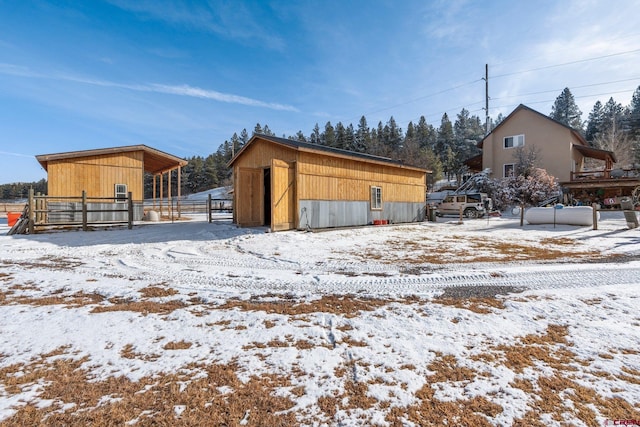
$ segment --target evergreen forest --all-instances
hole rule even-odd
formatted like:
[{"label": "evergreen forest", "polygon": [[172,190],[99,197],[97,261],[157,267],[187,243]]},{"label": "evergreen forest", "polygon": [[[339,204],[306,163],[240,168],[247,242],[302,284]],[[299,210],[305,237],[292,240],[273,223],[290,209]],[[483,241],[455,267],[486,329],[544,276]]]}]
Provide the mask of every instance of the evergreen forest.
[{"label": "evergreen forest", "polygon": [[[463,108],[454,118],[444,113],[438,127],[429,124],[423,115],[416,123],[409,122],[404,130],[397,123],[392,115],[386,123],[379,122],[372,126],[363,115],[356,125],[326,122],[321,128],[318,123],[307,134],[300,130],[294,135],[277,135],[266,125],[256,124],[251,134],[245,129],[235,133],[212,153],[205,157],[195,156],[185,159],[189,162],[181,171],[181,194],[186,195],[231,184],[231,172],[226,163],[245,145],[253,134],[263,134],[282,137],[347,150],[396,159],[407,164],[433,170],[433,179],[459,179],[468,171],[464,161],[480,153],[477,144],[485,135],[487,127],[490,131],[505,118],[501,115],[485,124],[482,119]],[[640,85],[635,91],[629,105],[625,106],[615,101],[613,97],[604,103],[597,101],[585,120],[569,88],[565,88],[554,102],[549,117],[580,132],[592,147],[613,151],[618,159],[617,167],[626,167],[640,164]],[[17,183],[0,185],[0,199],[8,200],[26,197],[29,187],[38,192],[46,193],[46,180],[32,183]],[[152,179],[148,175],[145,179],[145,198],[152,195]],[[172,179],[172,193],[177,194],[177,179]]]}]

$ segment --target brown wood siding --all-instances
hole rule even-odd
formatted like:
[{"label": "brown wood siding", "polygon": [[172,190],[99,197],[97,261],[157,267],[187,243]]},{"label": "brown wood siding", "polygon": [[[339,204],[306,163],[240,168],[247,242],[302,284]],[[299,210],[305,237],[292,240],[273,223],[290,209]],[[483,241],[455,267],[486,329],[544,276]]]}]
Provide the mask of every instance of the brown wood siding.
[{"label": "brown wood siding", "polygon": [[141,200],[143,196],[143,151],[129,152],[106,155],[84,157],[61,160],[53,160],[48,163],[48,196],[79,196],[83,190],[87,192],[87,197],[115,197],[115,184],[126,184],[128,191],[132,193],[133,200]]},{"label": "brown wood siding", "polygon": [[297,193],[300,200],[328,200],[367,201],[370,197],[370,185],[382,187],[384,200],[391,202],[424,202],[426,189],[425,180],[425,172],[397,167],[369,163],[355,160],[335,158],[309,153],[301,153],[297,166],[299,175]]},{"label": "brown wood siding", "polygon": [[237,211],[237,223],[243,226],[256,226],[264,224],[264,217],[263,194],[262,188],[263,186],[263,169],[235,168],[238,186],[234,192],[234,212]]},{"label": "brown wood siding", "polygon": [[294,229],[296,221],[295,214],[295,164],[289,164],[277,159],[272,159],[271,176],[271,191],[272,207],[271,212],[272,216],[271,221],[271,227],[274,231]]},{"label": "brown wood siding", "polygon": [[235,167],[250,168],[266,168],[271,167],[271,159],[277,159],[290,163],[297,160],[297,151],[268,142],[261,142],[261,143],[251,145],[237,160],[234,165]]}]

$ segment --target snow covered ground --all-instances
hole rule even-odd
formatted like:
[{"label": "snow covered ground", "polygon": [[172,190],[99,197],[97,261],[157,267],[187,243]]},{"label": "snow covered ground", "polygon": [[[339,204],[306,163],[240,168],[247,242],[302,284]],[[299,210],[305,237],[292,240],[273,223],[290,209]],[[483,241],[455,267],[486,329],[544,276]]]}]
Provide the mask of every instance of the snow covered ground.
[{"label": "snow covered ground", "polygon": [[90,421],[147,425],[154,420],[173,425],[224,425],[558,425],[600,425],[617,420],[640,420],[640,231],[628,229],[621,213],[604,213],[596,231],[589,227],[541,225],[520,227],[517,217],[470,220],[459,224],[455,218],[438,218],[439,222],[310,232],[269,233],[263,228],[241,229],[222,219],[210,224],[196,215],[189,221],[138,224],[132,229],[57,232],[28,236],[5,236],[6,225],[0,227],[0,422],[18,426],[35,422],[83,425]]}]

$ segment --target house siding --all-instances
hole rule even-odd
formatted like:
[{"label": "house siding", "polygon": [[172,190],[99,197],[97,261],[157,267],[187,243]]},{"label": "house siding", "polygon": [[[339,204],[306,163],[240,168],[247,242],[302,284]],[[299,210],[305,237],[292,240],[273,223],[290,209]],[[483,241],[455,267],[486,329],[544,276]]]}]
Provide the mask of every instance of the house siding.
[{"label": "house siding", "polygon": [[503,165],[517,162],[515,157],[516,149],[512,148],[504,149],[504,137],[523,134],[525,138],[524,148],[528,150],[533,148],[538,151],[538,166],[547,170],[549,174],[561,181],[570,180],[570,174],[576,163],[580,164],[581,159],[572,154],[572,144],[579,144],[571,130],[535,112],[525,109],[521,109],[513,114],[485,139],[483,146],[483,167],[492,169],[492,177],[503,178]]}]

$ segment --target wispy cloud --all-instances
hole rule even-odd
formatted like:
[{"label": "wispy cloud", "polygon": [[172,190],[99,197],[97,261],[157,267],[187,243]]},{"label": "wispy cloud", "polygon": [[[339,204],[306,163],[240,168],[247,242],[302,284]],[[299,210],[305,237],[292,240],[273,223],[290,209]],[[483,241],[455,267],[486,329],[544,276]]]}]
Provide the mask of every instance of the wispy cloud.
[{"label": "wispy cloud", "polygon": [[71,82],[103,87],[110,87],[123,89],[140,92],[148,92],[204,99],[220,102],[242,105],[253,107],[284,111],[299,112],[297,108],[284,104],[263,101],[239,95],[232,94],[190,86],[185,84],[181,85],[171,85],[154,83],[140,84],[127,84],[103,80],[71,75],[57,74],[47,74],[35,72],[28,68],[12,64],[0,63],[0,74],[11,75],[20,77],[31,78],[46,79]]},{"label": "wispy cloud", "polygon": [[33,158],[33,155],[29,155],[25,154],[12,152],[0,151],[0,155],[12,156],[16,157]]},{"label": "wispy cloud", "polygon": [[277,50],[284,50],[285,41],[266,29],[263,20],[255,15],[255,9],[251,11],[239,1],[194,2],[186,3],[180,0],[144,0],[132,2],[127,0],[108,0],[112,5],[145,18],[164,22],[176,26],[180,26],[210,32],[229,39],[245,42],[255,40],[270,49]]}]

